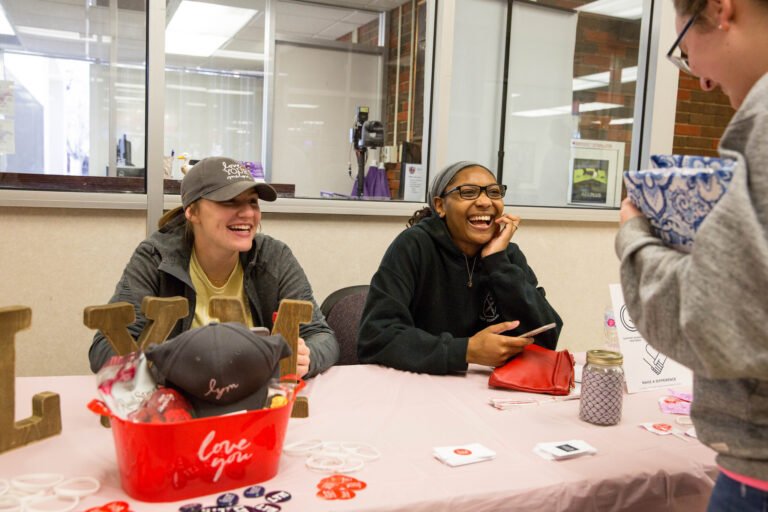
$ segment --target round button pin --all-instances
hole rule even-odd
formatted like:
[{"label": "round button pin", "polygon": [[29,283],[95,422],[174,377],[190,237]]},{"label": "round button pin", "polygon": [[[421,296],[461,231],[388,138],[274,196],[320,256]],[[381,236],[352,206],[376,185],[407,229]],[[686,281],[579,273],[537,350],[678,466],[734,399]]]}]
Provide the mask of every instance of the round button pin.
[{"label": "round button pin", "polygon": [[278,490],[279,491],[273,491],[265,495],[265,499],[268,503],[272,504],[276,503],[280,503],[288,501],[292,498],[291,494],[286,491],[282,491]]},{"label": "round button pin", "polygon": [[249,487],[244,490],[243,495],[247,498],[258,498],[264,495],[266,490],[263,486],[256,485]]},{"label": "round button pin", "polygon": [[254,506],[248,506],[250,512],[252,511],[257,512],[278,512],[282,509],[278,504],[265,503],[261,503]]},{"label": "round button pin", "polygon": [[237,505],[239,500],[239,496],[234,493],[226,493],[221,495],[217,499],[217,505],[223,507],[229,507]]}]

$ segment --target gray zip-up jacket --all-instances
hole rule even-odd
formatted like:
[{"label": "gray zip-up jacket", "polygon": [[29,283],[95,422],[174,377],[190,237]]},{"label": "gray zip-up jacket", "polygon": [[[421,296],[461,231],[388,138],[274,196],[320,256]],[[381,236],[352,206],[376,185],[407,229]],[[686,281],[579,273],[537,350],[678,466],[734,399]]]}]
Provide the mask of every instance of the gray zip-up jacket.
[{"label": "gray zip-up jacket", "polygon": [[727,470],[768,482],[768,77],[767,73],[755,84],[734,116],[721,140],[720,154],[738,160],[734,176],[726,192],[701,225],[690,255],[666,247],[652,235],[645,217],[635,218],[623,224],[616,239],[616,251],[621,260],[621,280],[627,307],[641,334],[657,349],[692,369],[694,373],[694,396],[692,416],[699,439],[718,453],[717,462]]},{"label": "gray zip-up jacket", "polygon": [[[314,306],[312,322],[300,325],[300,335],[310,349],[310,368],[306,378],[323,372],[338,361],[339,347],[334,333],[327,323],[314,298],[311,287],[303,270],[287,245],[266,235],[258,234],[250,250],[239,254],[244,273],[244,287],[254,324],[272,329],[272,317],[282,299],[310,300]],[[189,300],[189,315],[178,322],[170,336],[175,336],[190,328],[194,315],[196,294],[189,273],[191,246],[184,240],[184,215],[179,215],[140,244],[134,252],[109,302],[130,302],[134,307],[137,321],[128,327],[131,334],[137,340],[147,321],[139,309],[144,296],[164,297],[183,296]],[[114,352],[108,340],[98,331],[89,350],[90,367],[96,373]]]}]

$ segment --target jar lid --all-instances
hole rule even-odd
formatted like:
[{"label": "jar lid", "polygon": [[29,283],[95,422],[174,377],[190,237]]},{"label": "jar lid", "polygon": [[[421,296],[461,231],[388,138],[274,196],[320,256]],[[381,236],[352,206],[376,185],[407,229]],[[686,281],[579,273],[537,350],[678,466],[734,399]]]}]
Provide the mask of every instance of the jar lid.
[{"label": "jar lid", "polygon": [[593,364],[615,366],[623,364],[623,355],[618,352],[599,349],[587,351],[586,356],[587,364]]}]

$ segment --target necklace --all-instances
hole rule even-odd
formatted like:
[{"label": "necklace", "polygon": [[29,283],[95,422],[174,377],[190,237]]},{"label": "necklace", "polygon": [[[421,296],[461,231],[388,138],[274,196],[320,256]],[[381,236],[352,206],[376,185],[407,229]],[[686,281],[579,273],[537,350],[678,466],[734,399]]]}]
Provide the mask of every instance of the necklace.
[{"label": "necklace", "polygon": [[472,279],[474,271],[476,260],[476,255],[473,259],[473,262],[471,270],[470,269],[468,262],[467,256],[465,255],[464,254],[465,261],[468,277],[467,287],[472,289],[473,284]]}]

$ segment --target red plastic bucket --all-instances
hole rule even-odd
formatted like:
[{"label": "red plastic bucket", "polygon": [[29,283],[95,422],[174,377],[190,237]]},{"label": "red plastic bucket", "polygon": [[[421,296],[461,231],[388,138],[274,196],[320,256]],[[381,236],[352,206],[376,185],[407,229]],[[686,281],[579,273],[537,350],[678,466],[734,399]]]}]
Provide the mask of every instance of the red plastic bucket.
[{"label": "red plastic bucket", "polygon": [[[173,423],[136,423],[118,418],[100,401],[94,400],[87,406],[96,413],[110,418],[122,488],[132,498],[148,502],[162,502],[177,501],[262,482],[272,478],[277,472],[287,425],[295,398],[295,394],[287,404],[281,407],[251,411],[244,413],[198,419]],[[302,381],[296,391],[304,387]]]}]

